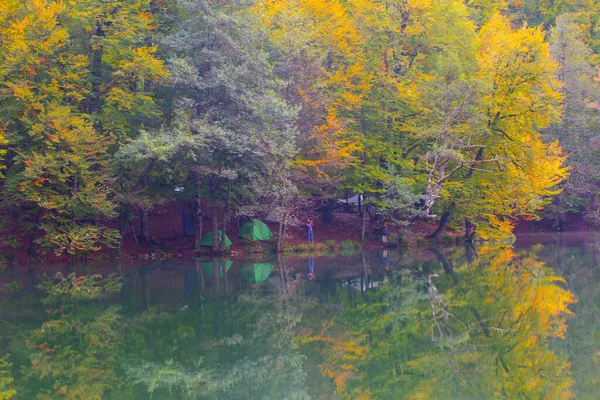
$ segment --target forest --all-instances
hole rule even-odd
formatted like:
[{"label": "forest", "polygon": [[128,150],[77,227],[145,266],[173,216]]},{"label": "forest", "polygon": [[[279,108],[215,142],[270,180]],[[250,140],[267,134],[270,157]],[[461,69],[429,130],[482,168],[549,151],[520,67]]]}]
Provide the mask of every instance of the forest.
[{"label": "forest", "polygon": [[545,218],[560,228],[573,217],[592,225],[600,223],[599,181],[600,113],[600,3],[594,0],[4,0],[0,2],[0,133],[1,147],[0,214],[3,245],[21,250],[33,258],[49,253],[72,256],[122,246],[122,239],[135,222],[139,244],[151,243],[150,212],[159,205],[177,201],[190,208],[194,222],[196,250],[204,233],[211,231],[213,251],[223,247],[218,230],[225,231],[235,218],[276,214],[280,222],[279,237],[294,210],[318,210],[326,217],[338,199],[359,194],[364,238],[366,209],[375,210],[375,219],[403,229],[420,220],[439,224],[432,237],[437,237],[447,226],[466,227],[466,235],[486,240],[508,237],[518,221]]}]

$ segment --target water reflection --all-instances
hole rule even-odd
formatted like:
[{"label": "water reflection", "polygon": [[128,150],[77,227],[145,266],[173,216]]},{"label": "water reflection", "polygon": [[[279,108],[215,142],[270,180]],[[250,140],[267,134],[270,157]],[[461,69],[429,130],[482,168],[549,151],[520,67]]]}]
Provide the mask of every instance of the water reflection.
[{"label": "water reflection", "polygon": [[[449,249],[430,248],[418,254],[389,251],[355,253],[350,256],[196,260],[185,263],[159,263],[137,266],[106,266],[99,275],[48,271],[49,278],[33,273],[6,275],[0,308],[0,395],[15,389],[20,398],[233,399],[386,398],[585,398],[598,393],[598,286],[596,258],[585,248],[566,248],[560,244],[519,248],[505,246]],[[19,290],[15,279],[22,279],[30,290]]]}]

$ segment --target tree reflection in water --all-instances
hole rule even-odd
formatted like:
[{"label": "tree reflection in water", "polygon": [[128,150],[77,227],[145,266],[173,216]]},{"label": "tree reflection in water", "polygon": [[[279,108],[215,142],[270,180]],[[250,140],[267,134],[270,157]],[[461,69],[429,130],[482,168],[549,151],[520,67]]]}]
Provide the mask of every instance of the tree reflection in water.
[{"label": "tree reflection in water", "polygon": [[536,259],[535,250],[517,257],[511,247],[488,247],[480,249],[478,260],[454,256],[454,264],[438,251],[434,252],[443,268],[433,272],[429,261],[411,270],[395,270],[396,277],[372,294],[370,300],[354,308],[348,307],[339,315],[304,337],[304,342],[318,348],[322,357],[320,366],[324,374],[334,380],[336,395],[346,398],[572,398],[572,381],[569,360],[553,351],[547,339],[555,337],[564,338],[569,305],[575,302],[573,295],[561,286],[562,279],[554,275],[551,269]]},{"label": "tree reflection in water", "polygon": [[[567,351],[557,351],[567,331],[567,319],[576,300],[553,270],[539,260],[547,249],[539,246],[518,253],[510,246],[491,246],[447,251],[432,248],[420,255],[363,253],[343,258],[319,259],[314,281],[306,277],[306,260],[282,259],[264,261],[276,266],[269,277],[258,274],[256,259],[229,269],[226,260],[216,260],[204,269],[199,261],[173,272],[173,283],[158,269],[141,268],[133,274],[108,277],[68,275],[44,281],[40,293],[27,291],[4,299],[2,307],[2,321],[0,364],[1,397],[8,398],[15,392],[22,398],[216,399],[401,398],[572,398],[574,384]],[[240,269],[253,264],[254,274],[239,274]],[[173,289],[165,294],[165,285]]]}]

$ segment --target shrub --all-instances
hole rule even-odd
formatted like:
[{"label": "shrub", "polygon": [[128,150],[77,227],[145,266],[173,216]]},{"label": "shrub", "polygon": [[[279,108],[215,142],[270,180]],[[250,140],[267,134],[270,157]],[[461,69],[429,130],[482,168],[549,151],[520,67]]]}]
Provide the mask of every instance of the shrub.
[{"label": "shrub", "polygon": [[343,241],[342,241],[340,246],[341,248],[341,250],[350,251],[356,250],[356,249],[360,248],[360,244],[351,240],[345,240]]},{"label": "shrub", "polygon": [[334,240],[328,240],[322,243],[322,245],[327,249],[332,251],[337,249],[338,247],[338,243]]}]

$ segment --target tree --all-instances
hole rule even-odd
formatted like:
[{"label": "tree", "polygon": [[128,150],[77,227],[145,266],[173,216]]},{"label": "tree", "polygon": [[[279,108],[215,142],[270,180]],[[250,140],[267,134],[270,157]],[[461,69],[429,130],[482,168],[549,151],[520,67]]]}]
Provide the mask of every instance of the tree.
[{"label": "tree", "polygon": [[[113,166],[115,179],[116,199],[122,205],[140,207],[140,226],[138,242],[149,245],[152,241],[149,225],[148,212],[157,204],[174,199],[176,182],[182,182],[185,178],[185,173],[181,170],[178,156],[180,152],[184,152],[190,147],[195,147],[193,143],[185,141],[185,133],[180,131],[177,127],[169,129],[163,127],[149,131],[144,129],[134,139],[122,144],[113,159]],[[121,234],[123,235],[127,221],[122,221]]]},{"label": "tree", "polygon": [[[360,111],[372,83],[372,71],[367,70],[367,61],[363,52],[366,38],[360,35],[352,4],[334,0],[321,1],[307,0],[293,0],[281,2],[266,0],[257,3],[256,12],[265,24],[276,48],[281,53],[276,62],[277,71],[290,82],[287,92],[287,100],[301,105],[296,142],[299,151],[294,160],[294,179],[302,191],[317,197],[332,197],[339,188],[339,183],[343,180],[346,168],[356,165],[360,158],[363,135],[360,128]],[[365,2],[364,7],[372,7]]]},{"label": "tree", "polygon": [[145,87],[165,76],[161,61],[155,58],[156,49],[145,42],[152,27],[152,17],[149,13],[149,1],[116,0],[106,2],[84,1],[73,3],[37,1],[33,2],[11,1],[1,6],[0,35],[4,48],[0,55],[0,81],[2,85],[1,100],[5,111],[1,118],[2,129],[9,141],[6,180],[3,186],[4,206],[22,217],[16,229],[31,233],[30,255],[35,256],[37,243],[58,253],[73,255],[83,251],[97,250],[100,244],[115,245],[119,233],[98,224],[99,219],[114,217],[114,205],[110,198],[109,176],[106,172],[108,157],[116,139],[133,132],[136,118],[156,116],[152,98]]},{"label": "tree", "polygon": [[551,32],[551,50],[552,56],[559,66],[557,75],[563,84],[562,91],[564,95],[564,115],[562,121],[549,127],[543,132],[550,140],[558,140],[568,156],[567,164],[571,169],[569,178],[561,186],[564,190],[546,210],[546,213],[552,215],[561,229],[569,213],[585,212],[589,222],[598,223],[600,215],[597,210],[598,182],[596,178],[600,162],[595,151],[598,139],[596,131],[600,124],[600,118],[596,109],[596,102],[600,97],[600,85],[595,78],[597,69],[594,54],[584,40],[584,34],[574,15],[566,14],[557,19],[556,27]]},{"label": "tree", "polygon": [[222,249],[222,243],[218,243],[219,216],[218,209],[223,208],[222,228],[224,232],[229,220],[229,211],[237,191],[243,191],[253,174],[261,174],[267,171],[266,163],[274,163],[284,168],[291,158],[294,151],[296,109],[288,104],[283,98],[284,84],[276,75],[271,64],[269,42],[262,30],[260,22],[243,3],[220,4],[201,1],[181,3],[182,21],[180,29],[165,39],[165,45],[178,53],[170,62],[173,86],[181,91],[182,100],[175,104],[180,123],[204,146],[202,151],[192,153],[188,167],[197,183],[196,194],[201,197],[203,190],[208,193],[212,215],[213,250]]},{"label": "tree", "polygon": [[560,191],[556,186],[567,177],[567,168],[563,167],[564,157],[557,142],[547,144],[542,142],[539,131],[560,119],[562,97],[559,91],[560,83],[555,79],[556,66],[549,57],[549,50],[541,31],[528,28],[513,30],[501,16],[495,16],[479,31],[478,73],[480,81],[485,83],[477,103],[482,120],[469,143],[473,146],[475,155],[461,165],[462,173],[447,184],[448,199],[444,201],[446,210],[452,209],[455,217],[465,217],[481,226],[479,233],[484,237],[503,235],[511,232],[515,217],[536,218],[538,212]]}]

